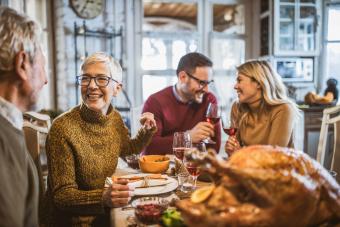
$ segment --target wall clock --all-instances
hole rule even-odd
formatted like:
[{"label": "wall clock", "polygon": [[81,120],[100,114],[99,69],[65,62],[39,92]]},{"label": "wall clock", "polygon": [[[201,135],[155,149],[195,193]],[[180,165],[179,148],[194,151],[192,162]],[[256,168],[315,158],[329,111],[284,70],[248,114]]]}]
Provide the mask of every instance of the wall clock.
[{"label": "wall clock", "polygon": [[86,19],[92,19],[96,17],[102,13],[103,9],[103,0],[70,0],[70,4],[75,13],[80,17]]}]

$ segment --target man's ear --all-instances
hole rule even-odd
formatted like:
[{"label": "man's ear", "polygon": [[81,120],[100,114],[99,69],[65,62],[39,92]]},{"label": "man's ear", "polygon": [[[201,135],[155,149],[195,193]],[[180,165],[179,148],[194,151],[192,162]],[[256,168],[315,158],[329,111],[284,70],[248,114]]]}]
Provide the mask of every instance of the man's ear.
[{"label": "man's ear", "polygon": [[178,80],[182,82],[184,82],[187,76],[185,72],[186,71],[180,71],[178,74]]},{"label": "man's ear", "polygon": [[15,59],[14,65],[15,71],[18,76],[21,80],[26,81],[28,78],[27,73],[27,69],[29,62],[29,57],[27,53],[23,51],[21,51],[16,54]]}]

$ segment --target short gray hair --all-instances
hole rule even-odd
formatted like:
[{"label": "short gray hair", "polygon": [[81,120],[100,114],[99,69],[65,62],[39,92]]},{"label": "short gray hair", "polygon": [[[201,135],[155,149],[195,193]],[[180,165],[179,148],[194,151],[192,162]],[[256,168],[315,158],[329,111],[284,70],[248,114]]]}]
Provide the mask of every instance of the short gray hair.
[{"label": "short gray hair", "polygon": [[109,68],[110,74],[111,77],[121,83],[122,83],[122,69],[118,61],[116,60],[111,56],[103,52],[95,52],[86,58],[81,67],[81,70],[84,71],[87,66],[92,64],[99,63],[103,63]]},{"label": "short gray hair", "polygon": [[41,30],[39,25],[34,21],[25,15],[19,13],[13,9],[4,6],[0,6],[0,71],[9,71],[13,70],[14,66],[14,62],[16,54],[21,51],[25,51],[29,56],[31,63],[33,63],[35,54],[40,47],[40,38]]}]

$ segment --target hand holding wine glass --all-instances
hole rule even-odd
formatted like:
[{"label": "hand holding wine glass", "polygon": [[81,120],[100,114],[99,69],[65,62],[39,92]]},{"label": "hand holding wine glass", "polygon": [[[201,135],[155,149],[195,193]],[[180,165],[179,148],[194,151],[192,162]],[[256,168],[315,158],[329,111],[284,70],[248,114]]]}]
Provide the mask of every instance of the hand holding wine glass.
[{"label": "hand holding wine glass", "polygon": [[232,153],[241,148],[241,146],[236,136],[238,129],[234,120],[229,118],[230,117],[223,117],[222,120],[222,127],[224,132],[229,135],[229,137],[225,145],[225,149],[226,153],[230,156]]},{"label": "hand holding wine glass", "polygon": [[234,122],[235,121],[229,120],[223,121],[223,118],[222,121],[222,126],[223,130],[227,135],[232,136],[236,136],[236,134],[238,130]]},{"label": "hand holding wine glass", "polygon": [[236,136],[238,129],[233,121],[231,121],[227,120],[227,123],[224,123],[222,119],[222,124],[223,130],[225,133],[229,135],[229,137],[225,145],[225,149],[226,153],[230,156],[232,153],[241,148],[241,146]]},{"label": "hand holding wine glass", "polygon": [[[214,125],[219,122],[220,118],[220,109],[217,104],[213,103],[209,103],[206,113],[205,118],[206,116],[206,121]],[[210,139],[212,138],[209,137],[202,141],[205,143],[216,144],[216,142]]]}]

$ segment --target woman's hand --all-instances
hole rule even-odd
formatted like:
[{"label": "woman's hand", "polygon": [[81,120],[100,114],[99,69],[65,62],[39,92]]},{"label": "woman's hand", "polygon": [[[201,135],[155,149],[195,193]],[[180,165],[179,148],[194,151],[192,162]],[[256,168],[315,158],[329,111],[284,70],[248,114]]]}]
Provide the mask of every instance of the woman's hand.
[{"label": "woman's hand", "polygon": [[229,137],[225,145],[225,150],[228,155],[231,156],[233,153],[241,148],[241,146],[239,142],[236,137],[237,136],[229,136]]},{"label": "woman's hand", "polygon": [[126,180],[116,180],[112,179],[114,180],[112,184],[112,185],[107,188],[105,188],[103,194],[102,198],[104,206],[112,208],[115,207],[121,207],[127,205],[133,194],[133,188],[131,188],[127,185],[128,181]]},{"label": "woman's hand", "polygon": [[153,129],[157,128],[156,127],[156,122],[154,118],[154,114],[153,114],[149,112],[144,112],[146,113],[143,113],[140,119],[140,122],[143,127],[148,130]]}]

